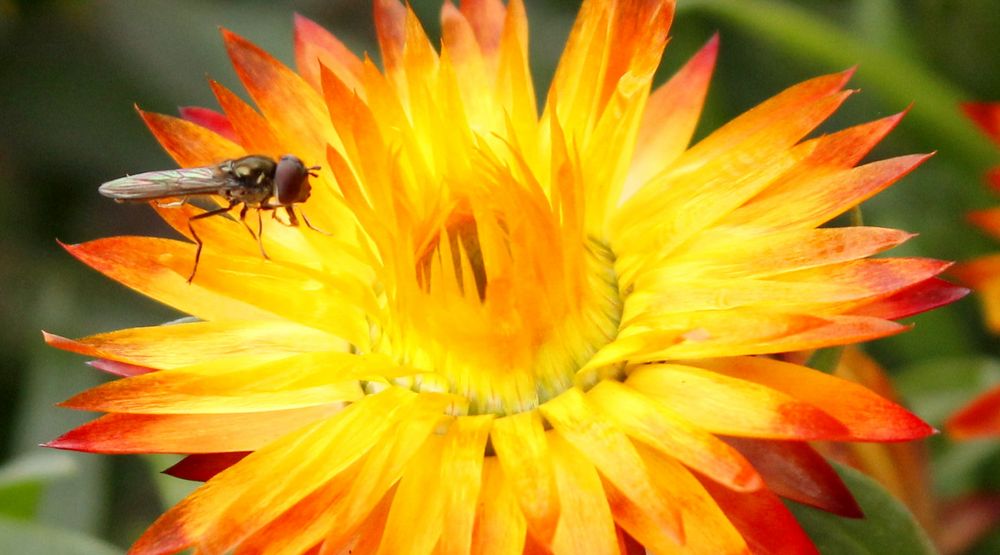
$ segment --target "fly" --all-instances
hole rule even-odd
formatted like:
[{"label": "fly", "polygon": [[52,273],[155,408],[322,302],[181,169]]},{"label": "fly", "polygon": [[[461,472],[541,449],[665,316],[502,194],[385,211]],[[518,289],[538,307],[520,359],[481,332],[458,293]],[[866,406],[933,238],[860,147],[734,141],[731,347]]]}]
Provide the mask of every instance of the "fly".
[{"label": "fly", "polygon": [[[298,226],[298,220],[293,208],[295,204],[306,202],[311,192],[309,177],[317,177],[320,166],[307,167],[297,156],[286,154],[277,161],[262,155],[252,155],[222,162],[216,165],[181,169],[147,172],[121,178],[105,183],[99,187],[99,193],[120,202],[144,202],[180,197],[179,205],[186,202],[189,197],[216,195],[223,197],[229,205],[195,215],[188,220],[188,228],[197,245],[194,266],[186,282],[191,283],[196,273],[203,245],[192,224],[196,220],[228,213],[240,205],[239,220],[258,243],[262,257],[269,259],[261,240],[263,226],[261,212],[282,209],[286,212],[289,226]],[[258,228],[256,234],[245,219],[250,208],[257,209]],[[302,219],[309,228],[318,231],[308,220],[302,212]]]}]

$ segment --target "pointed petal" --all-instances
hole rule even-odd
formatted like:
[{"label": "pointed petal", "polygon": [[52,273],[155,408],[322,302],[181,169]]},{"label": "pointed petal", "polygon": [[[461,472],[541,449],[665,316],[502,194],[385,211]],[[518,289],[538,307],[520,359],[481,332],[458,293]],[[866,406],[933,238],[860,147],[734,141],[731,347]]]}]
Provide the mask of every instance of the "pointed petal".
[{"label": "pointed petal", "polygon": [[341,410],[342,404],[336,404],[283,411],[236,414],[213,414],[203,415],[171,414],[153,415],[109,414],[74,429],[45,445],[61,449],[111,454],[163,453],[212,453],[256,450],[272,441],[323,418],[327,418]]},{"label": "pointed petal", "polygon": [[[195,284],[187,284],[185,276],[189,269],[179,267],[174,269],[178,262],[175,258],[183,251],[192,250],[177,242],[163,239],[128,237],[116,237],[97,240],[77,245],[65,245],[66,250],[81,261],[109,277],[162,303],[203,320],[271,320],[276,318],[267,312],[234,298],[207,290]],[[190,261],[191,255],[187,254],[184,259]]]},{"label": "pointed petal", "polygon": [[776,495],[766,488],[751,492],[735,492],[709,480],[701,480],[702,484],[732,524],[740,533],[753,553],[791,555],[819,555],[819,551],[791,513]]},{"label": "pointed petal", "polygon": [[712,433],[736,436],[808,440],[842,437],[847,431],[845,426],[813,404],[804,402],[770,387],[689,366],[659,364],[636,367],[629,375],[626,384],[646,395],[656,399],[687,420]]},{"label": "pointed petal", "polygon": [[384,359],[346,353],[320,353],[289,356],[262,357],[257,355],[244,355],[131,377],[106,383],[79,394],[64,402],[63,406],[80,410],[142,414],[219,414],[284,410],[358,400],[363,394],[357,380],[380,378],[381,368],[395,365]]},{"label": "pointed petal", "polygon": [[[351,481],[335,492],[337,502],[326,502],[322,499],[304,500],[302,504],[289,508],[283,516],[273,523],[277,530],[273,533],[270,524],[258,534],[271,536],[266,553],[270,555],[274,553],[293,555],[300,553],[321,539],[326,550],[340,549],[344,552],[359,548],[359,543],[369,544],[373,554],[381,540],[382,530],[376,532],[369,527],[385,522],[389,509],[388,505],[395,497],[395,487],[418,451],[442,420],[442,413],[433,401],[420,403],[411,411],[400,414],[398,423],[386,438],[362,460]],[[294,534],[280,533],[287,526],[282,522],[299,522]]]},{"label": "pointed petal", "polygon": [[354,89],[360,89],[360,77],[363,72],[363,62],[355,55],[338,39],[317,23],[297,13],[294,17],[294,36],[296,65],[299,74],[317,90],[321,89],[319,75],[321,65],[325,66]]},{"label": "pointed petal", "polygon": [[95,335],[76,340],[71,340],[48,334],[45,340],[52,346],[85,355],[159,369],[176,368],[245,353],[247,347],[252,346],[254,355],[268,358],[273,355],[290,355],[308,352],[336,350],[337,340],[329,334],[287,321],[225,321],[198,322],[126,329]]},{"label": "pointed petal", "polygon": [[1000,436],[1000,388],[995,388],[979,396],[972,402],[951,416],[947,422],[946,426],[950,434],[957,439],[964,439]]},{"label": "pointed petal", "polygon": [[820,407],[847,427],[848,431],[843,438],[830,438],[849,441],[900,441],[924,438],[934,433],[933,428],[902,407],[879,396],[859,385],[801,366],[762,357],[734,357],[723,359],[712,359],[688,362],[693,366],[701,367],[729,376],[754,382],[785,393],[801,401]]},{"label": "pointed petal", "polygon": [[[194,281],[188,284],[186,278],[191,268],[194,246],[164,239],[141,237],[117,237],[66,247],[69,252],[85,263],[121,283],[165,304],[205,320],[271,320],[278,316],[326,330],[355,344],[364,345],[369,332],[363,316],[347,317],[344,311],[357,301],[373,301],[370,289],[359,281],[352,286],[349,282],[334,284],[329,279],[356,279],[351,276],[339,276],[271,262],[256,256],[243,257],[218,255],[210,251],[204,252]],[[283,283],[284,290],[276,291],[272,283]],[[296,295],[283,294],[288,290],[296,290]],[[259,306],[254,308],[238,298]],[[378,311],[372,303],[373,314]],[[233,279],[234,274],[243,279]]]},{"label": "pointed petal", "polygon": [[616,553],[617,537],[615,524],[597,471],[582,454],[558,434],[553,434],[550,440],[550,451],[556,475],[560,497],[561,515],[552,544],[552,553],[556,555],[599,555]]},{"label": "pointed petal", "polygon": [[748,458],[764,478],[769,489],[781,496],[848,518],[861,518],[864,514],[843,481],[822,455],[805,443],[785,441],[772,441],[731,437],[724,440]]},{"label": "pointed petal", "polygon": [[949,304],[966,296],[972,290],[955,285],[935,277],[920,282],[905,288],[889,296],[855,308],[851,309],[851,314],[894,320],[905,318]]},{"label": "pointed petal", "polygon": [[383,438],[395,420],[395,412],[413,404],[417,395],[393,386],[376,395],[368,396],[332,417],[315,423],[294,434],[290,434],[256,451],[238,464],[219,474],[158,519],[132,547],[132,554],[153,553],[182,549],[197,543],[200,549],[223,552],[282,513],[286,509],[310,493],[310,489],[300,487],[303,483],[321,484],[335,477],[355,463]]},{"label": "pointed petal", "polygon": [[285,153],[282,145],[270,123],[254,109],[231,91],[216,81],[210,81],[209,83],[216,98],[232,126],[235,134],[239,137],[238,142],[249,152],[270,156],[276,158]]},{"label": "pointed petal", "polygon": [[[667,553],[714,554],[732,554],[749,555],[750,551],[740,534],[729,520],[727,515],[712,498],[694,474],[667,455],[658,452],[644,445],[639,445],[638,450],[661,496],[680,509],[686,535],[683,547],[673,549]],[[725,489],[724,485],[712,482],[717,487]]]},{"label": "pointed petal", "polygon": [[[761,478],[747,460],[736,451],[708,432],[692,423],[701,421],[686,419],[667,407],[670,403],[658,403],[628,386],[614,381],[604,380],[587,393],[587,397],[619,428],[633,439],[643,443],[720,483],[737,490],[752,490],[764,486]],[[695,387],[691,387],[701,396],[710,397],[710,393],[703,393]]]},{"label": "pointed petal", "polygon": [[[606,483],[609,497],[616,522],[648,547],[654,549],[683,544],[684,532],[677,509],[669,504],[657,494],[645,466],[628,437],[604,419],[604,415],[576,388],[571,388],[538,408],[557,432],[586,457],[597,469]],[[632,510],[618,511],[627,506],[639,510],[641,515]]]},{"label": "pointed petal", "polygon": [[637,141],[635,153],[624,190],[624,197],[628,197],[650,178],[668,166],[680,156],[691,140],[701,113],[718,52],[719,40],[717,34],[697,53],[667,82],[650,95],[644,114]]},{"label": "pointed petal", "polygon": [[238,462],[250,454],[249,450],[242,452],[235,452],[194,454],[186,456],[182,460],[163,471],[164,474],[185,480],[205,482]]},{"label": "pointed petal", "polygon": [[530,531],[540,541],[547,544],[551,541],[559,518],[560,508],[556,480],[548,452],[549,448],[541,417],[537,411],[528,411],[498,419],[494,423],[490,436],[491,442],[503,469],[505,482],[514,490]]},{"label": "pointed petal", "polygon": [[[138,366],[126,363],[103,359],[99,359],[87,362],[87,364],[102,371],[115,375],[125,377],[138,375],[156,371],[157,369],[148,367]],[[49,342],[48,338],[52,336],[47,335],[46,342],[54,346],[59,346],[54,342]],[[69,339],[64,341],[70,342]]]},{"label": "pointed petal", "polygon": [[226,160],[238,158],[247,154],[240,145],[209,129],[188,121],[170,116],[138,110],[139,114],[156,138],[171,157],[182,167],[197,167],[214,165]]},{"label": "pointed petal", "polygon": [[178,110],[182,118],[210,130],[227,139],[234,142],[238,142],[238,138],[232,126],[225,115],[207,108],[192,106],[182,107]]},{"label": "pointed petal", "polygon": [[836,171],[823,177],[810,179],[788,187],[786,191],[755,200],[732,212],[726,219],[726,225],[743,225],[770,228],[777,230],[818,226],[866,200],[893,184],[928,159],[930,155],[915,154],[878,161],[851,169]]}]

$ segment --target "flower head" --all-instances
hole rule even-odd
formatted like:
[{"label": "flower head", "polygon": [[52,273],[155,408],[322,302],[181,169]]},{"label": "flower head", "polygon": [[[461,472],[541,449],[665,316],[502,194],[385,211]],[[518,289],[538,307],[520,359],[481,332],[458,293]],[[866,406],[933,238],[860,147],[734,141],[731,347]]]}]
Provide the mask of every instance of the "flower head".
[{"label": "flower head", "polygon": [[[962,292],[935,278],[948,264],[927,259],[869,258],[910,238],[905,232],[869,227],[820,227],[908,173],[927,157],[915,154],[854,167],[900,119],[898,115],[813,139],[804,139],[846,100],[849,72],[823,76],[788,89],[689,148],[717,51],[715,38],[666,84],[649,92],[673,16],[673,1],[584,1],[540,115],[526,60],[527,25],[521,1],[474,0],[442,7],[442,49],[435,50],[413,13],[395,0],[376,0],[374,13],[384,68],[351,54],[338,40],[304,18],[296,19],[298,75],[239,36],[223,32],[231,58],[259,112],[213,82],[223,114],[187,109],[185,119],[142,113],[156,136],[181,166],[205,166],[252,153],[275,157],[287,152],[322,168],[303,209],[328,235],[264,219],[265,260],[240,222],[215,216],[194,223],[205,248],[195,280],[186,284],[195,246],[167,239],[119,237],[66,247],[73,255],[112,278],[200,319],[196,322],[118,331],[77,340],[48,336],[54,345],[98,357],[97,367],[126,376],[67,400],[68,407],[109,413],[51,443],[57,447],[111,453],[158,452],[188,454],[170,473],[208,482],[158,520],[133,547],[134,552],[171,552],[191,546],[214,552],[500,552],[611,553],[637,542],[656,552],[728,553],[756,549],[811,553],[813,547],[775,494],[844,514],[858,514],[848,491],[807,441],[898,441],[927,436],[932,429],[905,410],[856,384],[762,355],[870,340],[906,329],[893,320],[948,302]],[[181,234],[198,207],[156,207]]]},{"label": "flower head", "polygon": [[[991,254],[956,266],[952,271],[960,280],[975,289],[983,307],[986,324],[994,333],[1000,333],[1000,254]],[[954,414],[946,424],[951,435],[960,438],[1000,436],[1000,388],[995,388],[980,396]],[[1000,145],[1000,103],[968,103],[962,106],[967,116],[982,129],[991,140]],[[1000,237],[1000,208],[991,208],[970,213],[968,219],[994,237]],[[993,189],[1000,191],[1000,168],[996,168],[987,173],[988,182]]]}]

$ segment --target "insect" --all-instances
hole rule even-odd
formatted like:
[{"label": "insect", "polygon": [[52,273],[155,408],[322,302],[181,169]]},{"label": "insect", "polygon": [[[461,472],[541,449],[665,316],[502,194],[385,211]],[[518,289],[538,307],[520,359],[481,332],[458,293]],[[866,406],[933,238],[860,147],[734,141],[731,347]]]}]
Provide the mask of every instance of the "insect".
[{"label": "insect", "polygon": [[[203,245],[192,224],[197,220],[228,213],[240,205],[239,219],[257,241],[263,258],[269,259],[261,240],[263,224],[260,212],[282,210],[287,214],[289,226],[298,226],[298,220],[292,206],[307,201],[311,192],[309,177],[316,177],[319,166],[307,167],[297,156],[285,154],[277,161],[262,155],[251,155],[222,162],[216,165],[173,170],[153,171],[125,177],[102,184],[98,190],[100,194],[120,202],[141,202],[180,198],[163,206],[184,204],[189,197],[216,195],[223,197],[229,205],[201,213],[188,219],[188,228],[197,245],[194,266],[186,282],[191,283],[195,277]],[[250,208],[257,209],[258,224],[256,234],[245,219]],[[303,220],[310,229],[324,233],[312,226],[300,209]]]}]

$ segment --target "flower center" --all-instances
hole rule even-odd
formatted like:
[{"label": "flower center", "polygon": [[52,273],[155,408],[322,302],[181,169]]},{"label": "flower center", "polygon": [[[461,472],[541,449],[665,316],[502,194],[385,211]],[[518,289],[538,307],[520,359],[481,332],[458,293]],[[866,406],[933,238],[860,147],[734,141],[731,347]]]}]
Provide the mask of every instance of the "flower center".
[{"label": "flower center", "polygon": [[476,210],[455,210],[425,245],[417,248],[414,258],[414,287],[397,297],[390,351],[400,363],[418,371],[406,384],[420,390],[446,390],[467,399],[469,414],[512,414],[532,409],[578,383],[577,372],[598,349],[615,338],[622,311],[611,251],[600,242],[582,237],[570,237],[548,218],[534,218],[510,213]]}]

